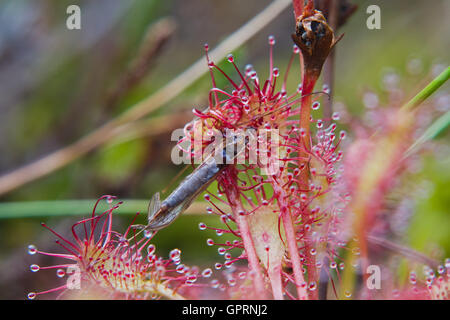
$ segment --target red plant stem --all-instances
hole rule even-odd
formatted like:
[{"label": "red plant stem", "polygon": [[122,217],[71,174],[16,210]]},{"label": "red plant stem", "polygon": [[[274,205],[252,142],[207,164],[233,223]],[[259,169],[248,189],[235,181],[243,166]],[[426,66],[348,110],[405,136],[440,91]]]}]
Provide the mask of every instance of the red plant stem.
[{"label": "red plant stem", "polygon": [[292,222],[292,217],[287,205],[285,204],[283,199],[286,199],[286,195],[283,188],[278,184],[273,184],[275,197],[279,203],[281,217],[285,231],[286,238],[288,250],[292,266],[298,297],[299,299],[304,300],[308,299],[308,295],[306,289],[306,285],[302,286],[304,284],[306,284],[303,275],[303,270],[300,258],[293,221]]},{"label": "red plant stem", "polygon": [[308,295],[306,289],[306,285],[302,286],[305,283],[303,275],[303,269],[300,260],[295,231],[294,230],[292,218],[289,212],[285,206],[282,206],[280,209],[288,247],[288,249],[292,265],[295,281],[296,286],[299,299],[304,300],[308,300]]},{"label": "red plant stem", "polygon": [[297,18],[303,13],[304,1],[305,0],[293,0],[293,6],[294,10],[295,18]]},{"label": "red plant stem", "polygon": [[281,264],[280,264],[275,267],[271,269],[269,276],[272,288],[272,290],[273,296],[275,300],[284,300],[283,293],[281,274],[282,271]]},{"label": "red plant stem", "polygon": [[[332,110],[332,99],[334,92],[334,81],[335,59],[335,49],[330,52],[330,53],[325,62],[323,68],[323,83],[328,85],[330,91],[330,95],[328,99],[324,99],[323,104],[323,117],[326,122],[330,124],[333,111]],[[330,27],[334,30],[337,30],[338,24],[338,15],[340,0],[333,0],[328,4],[329,10],[327,19]]]},{"label": "red plant stem", "polygon": [[[300,128],[305,129],[305,135],[303,138],[303,143],[308,150],[310,147],[310,124],[311,108],[312,94],[315,84],[317,80],[318,76],[316,72],[312,72],[307,69],[305,69],[303,78],[302,83],[302,94],[300,116]],[[307,153],[304,156],[308,157]],[[303,172],[308,172],[307,170]]]},{"label": "red plant stem", "polygon": [[[316,256],[311,254],[311,249],[313,249],[313,246],[311,241],[310,240],[310,235],[311,231],[307,232],[305,229],[304,234],[305,243],[304,246],[304,250],[307,263],[308,279],[309,283],[315,282],[317,286],[318,276],[316,268]],[[313,290],[315,291],[310,291],[310,299],[315,300],[319,299],[318,298],[318,290]]]},{"label": "red plant stem", "polygon": [[241,203],[238,190],[234,184],[231,182],[227,189],[225,188],[230,204],[234,216],[236,220],[247,256],[250,271],[253,275],[254,282],[257,296],[261,299],[266,299],[266,292],[263,279],[261,274],[260,267],[260,263],[251,234],[248,223],[246,215],[242,215],[239,213],[244,211]]},{"label": "red plant stem", "polygon": [[333,104],[334,84],[334,80],[335,58],[335,53],[333,49],[328,57],[323,67],[323,83],[327,85],[330,91],[328,98],[324,99],[322,104],[323,108],[323,117],[324,121],[327,125],[331,124],[333,111],[332,108]]},{"label": "red plant stem", "polygon": [[[302,95],[300,115],[300,127],[304,130],[305,134],[302,142],[308,151],[311,147],[310,142],[310,123],[312,95],[313,90],[318,77],[318,73],[305,68],[302,83]],[[305,241],[304,245],[307,264],[308,276],[308,281],[317,283],[316,260],[314,255],[311,254],[312,247],[310,242],[308,233],[305,231],[304,237]],[[300,189],[310,190],[309,189],[310,167],[308,161],[305,165],[305,169],[300,174],[299,179],[301,183]],[[318,299],[318,290],[310,291],[310,299]],[[300,153],[300,158],[307,158],[310,156],[306,153]],[[299,162],[299,167],[305,162],[303,161]]]}]

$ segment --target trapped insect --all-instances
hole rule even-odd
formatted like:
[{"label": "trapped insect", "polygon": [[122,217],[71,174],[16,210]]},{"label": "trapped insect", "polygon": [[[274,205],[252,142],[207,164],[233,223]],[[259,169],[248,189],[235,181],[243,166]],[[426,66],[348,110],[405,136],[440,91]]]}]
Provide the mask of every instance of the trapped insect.
[{"label": "trapped insect", "polygon": [[[148,225],[134,225],[134,227],[145,231],[148,238],[156,231],[166,227],[172,223],[183,212],[187,209],[199,194],[206,190],[209,185],[231,164],[235,161],[236,157],[243,152],[248,144],[248,139],[241,140],[236,136],[231,136],[231,143],[225,144],[223,141],[219,143],[219,147],[211,154],[189,175],[183,180],[180,184],[166,199],[161,202],[159,191],[151,199],[148,210]],[[243,140],[245,143],[238,143]]]}]

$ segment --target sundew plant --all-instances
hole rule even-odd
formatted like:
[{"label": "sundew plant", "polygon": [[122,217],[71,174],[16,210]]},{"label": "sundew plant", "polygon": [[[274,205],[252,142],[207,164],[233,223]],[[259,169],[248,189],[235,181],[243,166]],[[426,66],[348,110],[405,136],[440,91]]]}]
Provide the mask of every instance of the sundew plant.
[{"label": "sundew plant", "polygon": [[[1,203],[0,214],[48,217],[52,211],[57,217],[72,211],[86,214],[65,226],[52,220],[42,223],[40,238],[56,237],[56,245],[30,239],[27,246],[29,269],[35,278],[49,272],[57,273],[52,282],[44,281],[36,287],[27,287],[27,299],[150,299],[291,300],[398,299],[435,300],[448,299],[450,291],[450,266],[448,243],[428,243],[429,247],[412,246],[421,227],[440,230],[448,241],[448,205],[441,216],[431,213],[429,220],[420,220],[419,210],[440,210],[437,205],[424,205],[433,200],[433,188],[448,188],[448,160],[444,160],[441,176],[426,170],[427,163],[445,153],[449,146],[440,139],[450,123],[447,80],[450,76],[450,67],[444,63],[433,63],[426,73],[420,58],[410,58],[406,66],[412,76],[404,77],[387,68],[381,78],[382,93],[378,95],[369,82],[362,93],[346,87],[346,75],[338,73],[340,61],[339,50],[345,50],[345,39],[353,37],[353,29],[342,30],[361,9],[366,15],[362,27],[383,32],[380,7],[376,5],[358,6],[352,1],[275,0],[237,31],[216,45],[203,44],[203,58],[181,73],[160,90],[120,113],[119,102],[140,85],[164,44],[175,30],[174,21],[165,19],[151,26],[132,62],[106,96],[98,116],[104,123],[106,114],[120,114],[79,140],[30,164],[0,177],[0,193],[5,194],[81,158],[101,145],[117,140],[119,145],[159,133],[158,143],[174,147],[150,151],[153,165],[170,158],[182,176],[150,176],[153,193],[145,200],[126,199],[139,197],[128,190],[141,179],[146,163],[117,188],[105,187],[97,181],[98,200]],[[285,7],[290,13],[291,29],[267,37],[264,63],[251,64],[237,48],[268,24],[267,31]],[[165,116],[145,117],[174,98],[204,74],[208,76],[209,88],[200,92],[200,103],[192,102],[189,114],[169,109]],[[339,94],[352,95],[363,111],[358,114],[337,100],[338,88],[345,88]],[[167,230],[178,225],[180,235],[162,250],[156,245]],[[181,249],[185,242],[199,242],[196,250],[204,257],[198,261],[185,257]],[[119,148],[117,153],[104,151],[104,157],[128,158],[132,163],[141,153]],[[364,81],[366,70],[354,70],[347,61],[348,72]],[[115,178],[122,179],[122,171],[130,168],[113,165]],[[69,12],[72,25],[76,29],[76,8]],[[347,50],[345,59],[352,60],[352,50]],[[170,136],[160,134],[178,127]],[[115,223],[117,219],[127,221],[126,226]],[[182,162],[190,173],[184,174]]]}]

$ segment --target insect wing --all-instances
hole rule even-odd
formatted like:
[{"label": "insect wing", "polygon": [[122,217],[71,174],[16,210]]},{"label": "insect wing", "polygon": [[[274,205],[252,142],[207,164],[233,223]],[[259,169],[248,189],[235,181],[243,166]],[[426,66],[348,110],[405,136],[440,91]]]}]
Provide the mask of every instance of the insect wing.
[{"label": "insect wing", "polygon": [[159,210],[161,207],[160,195],[159,192],[158,192],[154,194],[149,204],[148,211],[148,222],[151,222],[154,218],[156,214]]}]

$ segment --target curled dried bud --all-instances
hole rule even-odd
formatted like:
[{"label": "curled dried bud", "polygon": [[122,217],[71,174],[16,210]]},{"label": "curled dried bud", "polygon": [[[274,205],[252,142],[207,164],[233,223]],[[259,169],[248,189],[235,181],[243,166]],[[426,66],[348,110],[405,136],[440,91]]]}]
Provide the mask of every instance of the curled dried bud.
[{"label": "curled dried bud", "polygon": [[334,36],[334,32],[327,22],[324,16],[320,11],[312,9],[313,10],[305,10],[303,14],[297,18],[296,27],[296,33],[292,35],[293,40],[300,49],[301,49],[304,61],[305,70],[316,73],[317,78],[325,61],[336,42]]}]

